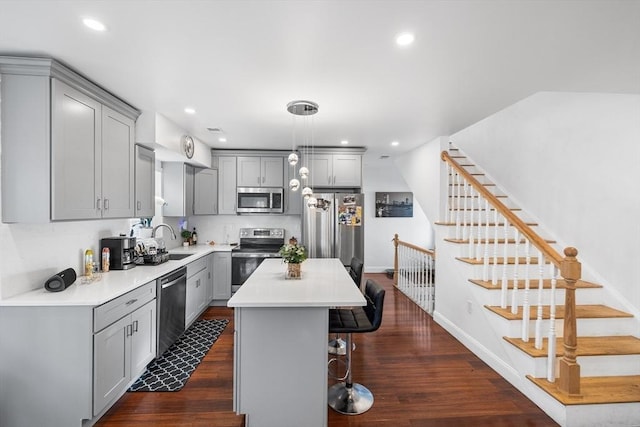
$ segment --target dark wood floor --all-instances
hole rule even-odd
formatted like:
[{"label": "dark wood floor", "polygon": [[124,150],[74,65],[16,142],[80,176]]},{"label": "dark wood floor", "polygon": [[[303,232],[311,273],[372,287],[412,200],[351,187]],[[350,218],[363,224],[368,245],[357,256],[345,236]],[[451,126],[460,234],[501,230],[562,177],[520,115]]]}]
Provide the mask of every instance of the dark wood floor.
[{"label": "dark wood floor", "polygon": [[[364,414],[356,416],[345,416],[328,409],[329,427],[357,427],[518,426],[557,426],[554,421],[434,322],[431,318],[400,293],[383,274],[365,274],[365,279],[372,278],[387,288],[382,326],[377,332],[356,336],[357,350],[353,353],[354,380],[365,385],[373,392],[375,399],[374,406]],[[182,390],[178,392],[126,393],[99,422],[96,426],[191,426],[242,427],[242,418],[232,413],[233,312],[226,308],[211,308],[202,316],[206,318],[229,318],[230,323]]]}]

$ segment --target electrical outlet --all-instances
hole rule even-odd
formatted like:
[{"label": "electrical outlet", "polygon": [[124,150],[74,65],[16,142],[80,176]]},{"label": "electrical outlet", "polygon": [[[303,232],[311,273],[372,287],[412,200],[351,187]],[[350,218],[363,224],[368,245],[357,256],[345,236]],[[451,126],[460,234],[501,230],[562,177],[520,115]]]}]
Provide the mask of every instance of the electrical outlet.
[{"label": "electrical outlet", "polygon": [[471,300],[467,300],[467,311],[470,315],[472,313],[472,309],[473,305]]}]

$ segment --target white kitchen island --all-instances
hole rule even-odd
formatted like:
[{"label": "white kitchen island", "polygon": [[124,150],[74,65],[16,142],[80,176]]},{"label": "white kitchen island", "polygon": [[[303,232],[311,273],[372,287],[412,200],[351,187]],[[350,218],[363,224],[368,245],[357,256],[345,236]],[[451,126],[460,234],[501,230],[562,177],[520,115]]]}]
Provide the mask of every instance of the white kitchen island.
[{"label": "white kitchen island", "polygon": [[364,297],[338,259],[308,259],[302,265],[302,279],[285,279],[286,264],[280,259],[266,259],[240,288],[228,302],[228,307],[234,307],[235,331],[234,362],[234,410],[239,414],[245,414],[247,427],[323,427],[327,425],[327,365],[328,313],[329,307],[342,306],[365,306]]}]

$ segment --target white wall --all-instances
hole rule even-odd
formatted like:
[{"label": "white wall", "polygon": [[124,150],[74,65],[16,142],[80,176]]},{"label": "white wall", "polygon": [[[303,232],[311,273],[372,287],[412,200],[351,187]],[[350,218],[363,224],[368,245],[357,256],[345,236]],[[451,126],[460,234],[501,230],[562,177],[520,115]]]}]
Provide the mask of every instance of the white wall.
[{"label": "white wall", "polygon": [[560,247],[575,246],[579,251],[578,259],[583,263],[583,277],[599,282],[623,296],[625,308],[640,312],[640,263],[633,260],[637,255],[637,243],[640,239],[640,166],[640,95],[542,92],[532,96],[451,136],[451,141],[480,166],[526,211],[533,215],[559,243]]},{"label": "white wall", "polygon": [[393,267],[394,255],[394,247],[392,241],[395,233],[399,233],[399,238],[425,248],[433,248],[433,231],[421,205],[414,194],[413,218],[375,218],[375,192],[403,192],[412,191],[402,177],[399,170],[392,159],[378,160],[365,158],[363,164],[363,191],[365,195],[365,257],[364,262],[365,272],[380,272]]}]

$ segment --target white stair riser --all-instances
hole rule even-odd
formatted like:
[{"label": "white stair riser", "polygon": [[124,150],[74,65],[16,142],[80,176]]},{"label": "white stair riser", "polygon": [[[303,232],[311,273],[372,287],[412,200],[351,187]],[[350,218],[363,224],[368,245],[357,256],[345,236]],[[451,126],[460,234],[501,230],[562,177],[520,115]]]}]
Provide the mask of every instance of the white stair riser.
[{"label": "white stair riser", "polygon": [[[637,326],[633,318],[590,318],[586,319],[577,319],[577,328],[578,336],[599,336],[622,335],[632,335],[637,334]],[[522,325],[523,320],[514,320],[510,321],[501,317],[494,313],[488,313],[498,319],[492,322],[495,326],[496,334],[503,336],[514,337],[518,338],[521,337]],[[563,319],[556,319],[555,324],[556,336],[560,337],[563,333]],[[536,321],[534,316],[529,322],[530,340],[534,339]],[[547,337],[549,332],[549,319],[543,319],[542,324],[542,331],[543,337]]]},{"label": "white stair riser", "polygon": [[[602,288],[590,288],[586,289],[581,289],[576,292],[576,303],[580,305],[593,304],[602,304],[602,298],[603,292]],[[501,305],[501,299],[500,282],[494,290],[486,290],[486,296],[482,300],[486,305],[497,306]],[[556,289],[555,303],[558,305],[564,305],[565,299],[565,289]],[[538,289],[529,289],[529,306],[537,305],[538,297]],[[543,305],[548,305],[550,302],[551,289],[543,289],[542,296]],[[517,290],[517,303],[520,308],[523,304],[525,293],[524,287]],[[511,305],[513,290],[507,291],[507,300],[509,307]]]}]

